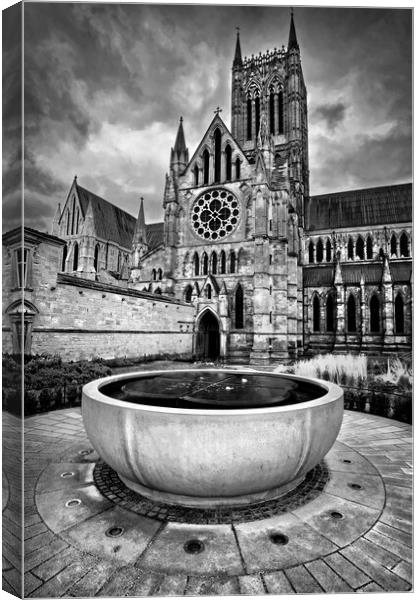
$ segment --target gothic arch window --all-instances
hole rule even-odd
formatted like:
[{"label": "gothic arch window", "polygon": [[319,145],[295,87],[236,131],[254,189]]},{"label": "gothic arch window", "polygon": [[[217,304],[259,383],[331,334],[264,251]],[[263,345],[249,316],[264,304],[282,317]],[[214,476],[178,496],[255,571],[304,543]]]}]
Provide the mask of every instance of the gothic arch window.
[{"label": "gothic arch window", "polygon": [[368,235],[366,242],[366,258],[368,259],[372,259],[373,257],[373,245],[372,241],[371,236]]},{"label": "gothic arch window", "polygon": [[275,136],[275,101],[274,90],[272,86],[269,91],[269,113],[270,133]]},{"label": "gothic arch window", "polygon": [[395,235],[394,234],[391,236],[390,245],[390,256],[397,256],[397,239]]},{"label": "gothic arch window", "polygon": [[284,114],[283,97],[283,93],[281,90],[278,95],[278,133],[283,135],[284,131]]},{"label": "gothic arch window", "polygon": [[71,210],[67,209],[67,217],[66,230],[66,234],[69,235],[70,231],[70,211]]},{"label": "gothic arch window", "polygon": [[199,257],[197,253],[195,252],[193,259],[194,271],[194,275],[197,276],[201,273],[198,272],[200,271],[199,266]]},{"label": "gothic arch window", "polygon": [[317,243],[316,252],[316,257],[317,263],[319,263],[323,261],[323,242],[321,238],[320,238]]},{"label": "gothic arch window", "polygon": [[332,260],[332,247],[330,239],[328,238],[326,242],[326,261],[329,262]]},{"label": "gothic arch window", "polygon": [[225,149],[225,159],[226,175],[226,179],[227,181],[231,181],[232,177],[232,149],[231,147],[228,143]]},{"label": "gothic arch window", "polygon": [[314,245],[312,241],[310,239],[309,248],[308,246],[309,262],[310,264],[314,263]]},{"label": "gothic arch window", "polygon": [[212,289],[210,284],[207,284],[206,289],[206,295],[207,299],[211,299],[212,295]]},{"label": "gothic arch window", "polygon": [[66,263],[67,255],[68,251],[67,246],[66,244],[63,248],[62,261],[62,269],[61,267],[62,272],[64,272],[66,268]]},{"label": "gothic arch window", "polygon": [[226,257],[225,252],[223,249],[220,254],[220,274],[225,274],[226,272]]},{"label": "gothic arch window", "polygon": [[235,273],[236,271],[236,257],[234,251],[231,251],[230,254],[230,273]]},{"label": "gothic arch window", "polygon": [[404,334],[405,330],[404,323],[404,305],[403,298],[400,292],[396,295],[395,304],[395,334]]},{"label": "gothic arch window", "polygon": [[204,252],[202,256],[202,261],[201,259],[202,265],[202,274],[204,275],[208,275],[208,256],[206,252]]},{"label": "gothic arch window", "polygon": [[364,260],[364,241],[362,237],[360,236],[358,236],[356,243],[356,256],[360,258],[362,260]]},{"label": "gothic arch window", "polygon": [[156,269],[153,268],[152,273],[152,279],[154,282],[157,278],[156,273]]},{"label": "gothic arch window", "polygon": [[75,209],[75,199],[73,196],[72,205],[72,209],[71,226],[71,233],[73,236],[74,232],[74,227]]},{"label": "gothic arch window", "polygon": [[193,170],[194,176],[194,184],[196,187],[199,183],[199,168],[197,164],[196,163]]},{"label": "gothic arch window", "polygon": [[185,290],[184,295],[185,302],[191,303],[193,289],[191,285],[188,285]]},{"label": "gothic arch window", "polygon": [[242,329],[244,326],[244,298],[243,289],[240,283],[237,287],[235,295],[235,327],[238,329]]},{"label": "gothic arch window", "polygon": [[157,274],[158,280],[162,280],[162,277],[163,273],[161,268],[159,268]]},{"label": "gothic arch window", "polygon": [[214,132],[214,182],[216,183],[220,182],[221,178],[221,132],[217,127]]},{"label": "gothic arch window", "polygon": [[78,259],[79,251],[78,244],[77,241],[74,245],[73,252],[73,271],[76,271],[78,267]]},{"label": "gothic arch window", "polygon": [[241,158],[237,157],[235,162],[236,178],[236,179],[240,179],[240,168],[241,166],[240,159]]},{"label": "gothic arch window", "polygon": [[409,255],[409,243],[407,233],[403,232],[400,237],[400,256],[403,257],[408,257]]},{"label": "gothic arch window", "polygon": [[77,206],[76,213],[76,234],[78,233],[79,227],[79,209]]},{"label": "gothic arch window", "polygon": [[379,256],[380,258],[384,258],[385,255],[384,252],[383,248],[380,248],[379,252]]},{"label": "gothic arch window", "polygon": [[369,307],[370,309],[370,329],[371,333],[380,333],[380,303],[378,298],[375,293],[371,298]]},{"label": "gothic arch window", "polygon": [[97,243],[95,247],[94,254],[94,265],[93,265],[96,272],[98,271],[98,261],[99,257],[100,245]]},{"label": "gothic arch window", "polygon": [[332,293],[327,296],[326,305],[326,332],[334,332],[336,327],[335,326],[335,320],[336,322],[335,316],[336,312],[335,299]]},{"label": "gothic arch window", "polygon": [[354,333],[357,331],[356,314],[356,303],[353,294],[350,294],[347,301],[347,331],[350,333]]},{"label": "gothic arch window", "polygon": [[212,274],[216,274],[217,272],[217,255],[214,251],[211,256],[211,270]]},{"label": "gothic arch window", "polygon": [[354,246],[353,242],[352,237],[349,237],[348,242],[347,249],[347,253],[348,259],[352,259],[353,261],[354,255]]},{"label": "gothic arch window", "polygon": [[320,332],[320,303],[319,298],[317,294],[315,294],[313,298],[312,306],[313,316],[313,332]]},{"label": "gothic arch window", "polygon": [[208,185],[209,181],[209,153],[207,149],[205,149],[202,156],[203,160],[203,183]]},{"label": "gothic arch window", "polygon": [[252,138],[252,101],[250,95],[248,93],[247,100],[247,140],[251,140]]},{"label": "gothic arch window", "polygon": [[255,103],[255,133],[256,137],[259,133],[260,125],[260,101],[259,92],[257,89],[255,96],[254,105]]}]

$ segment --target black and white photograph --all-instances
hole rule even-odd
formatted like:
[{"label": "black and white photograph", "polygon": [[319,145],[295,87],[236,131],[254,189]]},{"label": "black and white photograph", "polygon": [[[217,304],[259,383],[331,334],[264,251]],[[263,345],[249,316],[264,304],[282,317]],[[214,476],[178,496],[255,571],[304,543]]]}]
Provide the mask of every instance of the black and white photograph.
[{"label": "black and white photograph", "polygon": [[2,3],[3,156],[2,259],[2,544],[4,597],[50,598],[295,595],[413,592],[413,433],[412,428],[413,338],[413,2],[401,7],[362,2],[356,7],[293,4],[66,2]]}]

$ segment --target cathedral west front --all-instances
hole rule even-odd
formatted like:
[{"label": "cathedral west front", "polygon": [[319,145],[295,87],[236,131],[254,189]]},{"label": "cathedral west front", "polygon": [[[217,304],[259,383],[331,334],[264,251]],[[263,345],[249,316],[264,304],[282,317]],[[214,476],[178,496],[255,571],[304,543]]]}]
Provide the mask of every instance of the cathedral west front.
[{"label": "cathedral west front", "polygon": [[[93,294],[99,305],[109,302],[107,317],[98,325],[87,303],[85,320],[81,315],[76,335],[88,342],[90,330],[96,354],[109,354],[111,341],[104,343],[106,336],[117,336],[119,352],[134,354],[143,333],[157,351],[179,348],[197,358],[263,365],[307,354],[327,351],[389,353],[411,350],[411,280],[412,266],[411,183],[310,197],[309,180],[307,98],[299,44],[292,14],[287,45],[249,58],[243,57],[238,33],[232,65],[230,128],[224,121],[218,107],[197,149],[189,149],[182,117],[170,155],[163,199],[164,222],[146,224],[142,198],[137,219],[81,186],[75,177],[64,206],[57,209],[51,236],[27,232],[23,256],[30,278],[30,262],[40,257],[39,245],[51,246],[50,257],[57,269],[52,294],[61,294],[57,306],[73,293],[79,299]],[[73,331],[60,309],[39,324],[52,302],[37,301],[35,280],[27,300],[27,349],[41,337],[49,327],[72,340]],[[13,234],[4,235],[11,272],[19,258],[13,254]],[[8,344],[13,342],[13,299],[5,311],[12,321]]]}]

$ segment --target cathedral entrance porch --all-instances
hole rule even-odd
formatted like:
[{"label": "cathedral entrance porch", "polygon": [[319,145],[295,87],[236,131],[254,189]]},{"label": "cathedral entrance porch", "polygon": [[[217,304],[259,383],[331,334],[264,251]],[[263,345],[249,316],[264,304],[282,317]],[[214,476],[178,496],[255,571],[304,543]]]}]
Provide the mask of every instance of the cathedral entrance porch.
[{"label": "cathedral entrance porch", "polygon": [[217,360],[220,356],[220,328],[218,319],[213,312],[209,310],[205,310],[198,319],[197,324],[196,337],[196,341],[195,345],[197,358],[201,360]]}]

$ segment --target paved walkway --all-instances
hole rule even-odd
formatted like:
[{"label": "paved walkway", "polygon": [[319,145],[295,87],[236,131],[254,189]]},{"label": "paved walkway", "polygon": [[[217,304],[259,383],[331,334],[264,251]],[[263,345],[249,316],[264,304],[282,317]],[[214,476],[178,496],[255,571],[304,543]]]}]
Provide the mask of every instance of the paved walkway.
[{"label": "paved walkway", "polygon": [[[227,524],[196,524],[161,521],[136,514],[100,494],[93,482],[93,470],[98,459],[86,438],[79,409],[68,409],[25,419],[25,595],[37,597],[216,595],[283,593],[402,591],[412,589],[412,448],[411,427],[393,420],[347,411],[338,440],[326,458],[329,480],[319,494],[302,505],[261,520]],[[19,519],[16,515],[19,483],[19,466],[4,458],[3,549],[3,589],[15,594],[19,589]],[[3,433],[6,453],[19,448],[17,420],[3,413]],[[189,553],[183,548],[189,540],[200,540],[203,552]]]}]

